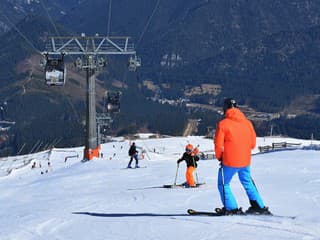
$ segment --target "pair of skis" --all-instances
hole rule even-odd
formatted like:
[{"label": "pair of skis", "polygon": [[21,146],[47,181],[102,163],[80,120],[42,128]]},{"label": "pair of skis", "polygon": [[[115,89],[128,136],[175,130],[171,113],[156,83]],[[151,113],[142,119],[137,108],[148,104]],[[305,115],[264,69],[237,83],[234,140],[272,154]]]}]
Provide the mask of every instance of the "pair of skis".
[{"label": "pair of skis", "polygon": [[[212,216],[216,217],[221,216],[226,216],[228,215],[224,214],[220,208],[217,208],[216,207],[215,212],[204,211],[200,211],[192,209],[188,209],[187,211],[189,215],[204,216]],[[239,214],[232,214],[235,215],[245,215],[245,213],[241,212],[237,213]]]},{"label": "pair of skis", "polygon": [[121,168],[121,170],[134,169],[147,168],[147,166],[142,166],[140,167],[131,167]]},{"label": "pair of skis", "polygon": [[206,183],[197,183],[196,186],[192,187],[186,187],[185,184],[169,184],[163,185],[163,188],[197,188],[205,184]]},{"label": "pair of skis", "polygon": [[189,215],[196,216],[207,216],[214,217],[231,216],[261,216],[272,217],[283,218],[294,219],[297,217],[293,216],[286,216],[270,214],[249,214],[245,213],[229,215],[222,214],[222,213],[218,211],[214,212],[204,211],[200,211],[192,209],[188,209],[187,211]]}]

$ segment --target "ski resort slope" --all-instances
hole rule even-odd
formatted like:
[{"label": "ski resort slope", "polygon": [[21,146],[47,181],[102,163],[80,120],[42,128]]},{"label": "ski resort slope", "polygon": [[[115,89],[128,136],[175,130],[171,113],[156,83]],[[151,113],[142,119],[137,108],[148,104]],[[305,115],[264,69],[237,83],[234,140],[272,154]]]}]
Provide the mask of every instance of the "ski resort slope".
[{"label": "ski resort slope", "polygon": [[[266,240],[274,239],[303,240],[320,240],[320,151],[310,150],[303,150],[301,146],[310,144],[310,141],[291,139],[258,138],[258,146],[279,142],[303,143],[298,149],[252,155],[252,176],[266,204],[273,213],[285,217],[255,216],[234,216],[214,217],[190,216],[186,214],[188,208],[210,211],[221,205],[216,184],[219,165],[216,160],[200,160],[196,178],[206,184],[198,188],[186,189],[180,188],[168,189],[160,188],[164,184],[173,184],[177,172],[177,183],[184,182],[185,166],[183,162],[178,169],[176,161],[184,151],[184,146],[189,142],[200,147],[201,151],[212,153],[213,144],[212,140],[199,137],[173,137],[169,138],[136,140],[136,145],[145,151],[144,159],[140,161],[140,169],[125,169],[128,162],[129,141],[120,140],[102,145],[103,158],[98,158],[88,162],[81,162],[83,149],[58,149],[29,156],[32,160],[28,166],[12,171],[9,175],[0,177],[0,240],[104,240],[108,239],[123,240],[158,240],[182,239],[186,240],[223,239],[249,240],[253,239]],[[237,178],[233,178],[232,188],[239,205],[246,209],[249,205],[244,191],[241,187]],[[31,169],[32,162],[36,162],[36,167]],[[11,158],[17,162],[22,157]],[[284,216],[295,216],[294,220]]]}]

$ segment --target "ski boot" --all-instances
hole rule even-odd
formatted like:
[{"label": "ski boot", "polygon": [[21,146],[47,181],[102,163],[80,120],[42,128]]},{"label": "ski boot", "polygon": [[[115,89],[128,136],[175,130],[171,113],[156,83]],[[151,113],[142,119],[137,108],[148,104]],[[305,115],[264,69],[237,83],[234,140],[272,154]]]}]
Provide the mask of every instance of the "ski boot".
[{"label": "ski boot", "polygon": [[224,206],[223,208],[217,208],[216,207],[215,212],[221,215],[242,215],[246,214],[242,211],[242,208],[236,208],[231,210],[227,210]]},{"label": "ski boot", "polygon": [[190,188],[191,186],[186,182],[185,182],[180,185],[186,188]]},{"label": "ski boot", "polygon": [[262,215],[271,215],[273,214],[269,211],[268,207],[265,207],[261,208],[255,200],[250,200],[250,202],[251,206],[246,210],[245,214]]}]

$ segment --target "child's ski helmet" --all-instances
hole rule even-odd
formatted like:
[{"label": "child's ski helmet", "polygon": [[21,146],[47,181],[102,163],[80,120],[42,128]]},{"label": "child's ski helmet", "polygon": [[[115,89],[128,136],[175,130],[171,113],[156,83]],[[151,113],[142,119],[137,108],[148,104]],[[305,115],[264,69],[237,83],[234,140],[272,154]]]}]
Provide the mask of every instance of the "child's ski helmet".
[{"label": "child's ski helmet", "polygon": [[193,145],[191,144],[187,144],[185,148],[186,151],[191,152],[193,149]]}]

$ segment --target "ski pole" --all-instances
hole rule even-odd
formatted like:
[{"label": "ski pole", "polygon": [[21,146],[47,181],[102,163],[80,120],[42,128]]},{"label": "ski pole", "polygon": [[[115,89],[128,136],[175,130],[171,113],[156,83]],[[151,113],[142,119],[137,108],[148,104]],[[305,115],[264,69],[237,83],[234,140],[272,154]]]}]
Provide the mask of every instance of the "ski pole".
[{"label": "ski pole", "polygon": [[199,183],[197,171],[195,171],[196,179],[196,183]]},{"label": "ski pole", "polygon": [[[197,171],[197,168],[195,166],[196,166],[196,162],[194,158],[194,155],[192,159],[193,159],[193,166],[194,164],[195,169],[196,181],[196,183],[199,183]],[[200,145],[198,144],[196,148],[194,149],[199,148]]]},{"label": "ski pole", "polygon": [[174,183],[173,185],[176,186],[177,177],[178,173],[179,165],[178,163],[177,166],[176,173]]}]

